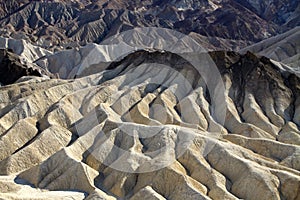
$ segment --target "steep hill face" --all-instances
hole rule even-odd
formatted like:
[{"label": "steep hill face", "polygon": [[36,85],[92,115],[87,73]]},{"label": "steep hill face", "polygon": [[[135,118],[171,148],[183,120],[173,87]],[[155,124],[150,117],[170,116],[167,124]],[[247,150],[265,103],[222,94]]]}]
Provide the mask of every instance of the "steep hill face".
[{"label": "steep hill face", "polygon": [[275,17],[282,16],[286,16],[286,24],[290,18],[297,21],[297,15],[293,14],[296,8],[297,1],[288,4],[289,7],[285,9],[281,6],[273,7],[269,9],[264,7],[264,10],[272,10],[270,18],[263,15],[261,9],[250,8],[248,4],[239,2],[234,0],[219,1],[215,0],[187,1],[172,1],[166,2],[149,0],[140,2],[130,1],[56,1],[33,1],[28,3],[25,1],[6,1],[2,2],[2,18],[0,22],[1,27],[0,34],[6,37],[21,38],[26,39],[34,43],[47,48],[54,48],[59,45],[65,48],[74,46],[83,45],[92,42],[99,43],[104,39],[117,33],[136,27],[159,27],[168,28],[192,35],[196,38],[205,42],[209,41],[208,49],[228,49],[235,50],[245,46],[277,34],[278,32],[287,30],[297,25],[297,23],[291,22],[292,25],[281,28],[282,22]]},{"label": "steep hill face", "polygon": [[283,63],[286,64],[299,72],[300,60],[300,27],[297,27],[287,32],[265,40],[245,48],[240,51],[240,52],[244,53],[248,51],[250,51],[267,57],[272,59]]},{"label": "steep hill face", "polygon": [[28,63],[24,63],[21,58],[17,55],[7,50],[0,49],[0,84],[2,85],[6,85],[15,83],[18,79],[24,76],[38,76],[42,77],[44,75],[49,77],[54,78],[54,75],[45,70],[44,69],[32,64]]},{"label": "steep hill face", "polygon": [[[116,61],[111,61],[91,75],[72,80],[36,78],[22,79],[17,83],[0,88],[0,149],[0,177],[1,198],[8,199],[32,198],[33,193],[41,199],[62,199],[68,197],[76,199],[93,199],[97,198],[110,199],[223,199],[299,199],[300,167],[300,151],[299,78],[292,72],[280,65],[276,65],[264,57],[258,57],[251,53],[243,55],[232,52],[219,51],[208,54],[204,52],[195,54],[177,54],[166,51],[139,50],[131,53]],[[26,184],[33,184],[32,188]]]}]

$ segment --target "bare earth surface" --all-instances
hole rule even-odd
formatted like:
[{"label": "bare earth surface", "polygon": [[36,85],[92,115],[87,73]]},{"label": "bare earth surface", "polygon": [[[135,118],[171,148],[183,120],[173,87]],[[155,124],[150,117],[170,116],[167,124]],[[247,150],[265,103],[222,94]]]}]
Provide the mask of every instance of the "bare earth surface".
[{"label": "bare earth surface", "polygon": [[150,0],[138,2],[128,1],[13,1],[0,1],[0,199],[9,200],[83,199],[176,200],[228,199],[273,200],[300,200],[300,129],[299,26],[299,1],[220,0],[170,0],[165,4],[160,1]]},{"label": "bare earth surface", "polygon": [[[265,57],[259,57],[249,52],[243,55],[234,52],[218,51],[208,53],[200,48],[193,54],[194,41],[182,38],[164,43],[158,42],[152,46],[148,39],[161,32],[150,30],[146,36],[126,38],[126,34],[109,40],[115,45],[90,45],[77,49],[63,51],[43,57],[33,65],[59,75],[62,79],[49,79],[46,74],[41,77],[22,77],[14,84],[0,87],[0,153],[0,196],[4,199],[66,199],[70,197],[78,199],[209,199],[300,199],[300,138],[299,79],[291,68],[272,61]],[[139,49],[132,51],[131,46],[134,41],[141,45]],[[28,62],[33,56],[19,52]],[[142,32],[138,31],[129,35],[137,36]],[[167,50],[156,50],[160,45]],[[73,59],[68,62],[64,62],[68,57]],[[141,49],[149,45],[151,49]]]}]

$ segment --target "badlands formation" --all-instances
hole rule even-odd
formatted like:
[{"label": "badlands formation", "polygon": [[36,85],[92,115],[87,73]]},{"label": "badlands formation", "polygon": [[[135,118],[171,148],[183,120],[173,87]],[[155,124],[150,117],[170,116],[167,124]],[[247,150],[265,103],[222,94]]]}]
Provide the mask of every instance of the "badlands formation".
[{"label": "badlands formation", "polygon": [[1,66],[22,73],[5,83],[1,76],[0,100],[0,199],[87,199],[172,200],[229,199],[272,200],[270,199],[300,200],[300,80],[293,68],[274,60],[248,52],[241,54],[229,51],[219,51],[207,52],[193,40],[181,34],[160,29],[144,28],[122,34],[105,41],[101,45],[91,44],[82,47],[53,53],[24,41],[2,38],[2,48],[11,50],[1,51]]},{"label": "badlands formation", "polygon": [[277,61],[279,61],[288,65],[294,68],[294,70],[298,71],[300,70],[299,66],[300,66],[300,26],[297,27],[287,32],[265,40],[245,48],[241,50],[241,53],[245,53],[248,51],[254,52],[260,55],[262,55]]},{"label": "badlands formation", "polygon": [[162,0],[145,0],[141,1],[123,0],[6,0],[0,0],[0,35],[17,39],[24,39],[40,46],[50,49],[56,49],[73,47],[90,43],[98,43],[111,36],[136,27],[157,27],[166,28],[179,31],[201,41],[201,45],[214,50],[218,49],[237,50],[241,48],[286,31],[300,25],[300,7],[299,0]]}]

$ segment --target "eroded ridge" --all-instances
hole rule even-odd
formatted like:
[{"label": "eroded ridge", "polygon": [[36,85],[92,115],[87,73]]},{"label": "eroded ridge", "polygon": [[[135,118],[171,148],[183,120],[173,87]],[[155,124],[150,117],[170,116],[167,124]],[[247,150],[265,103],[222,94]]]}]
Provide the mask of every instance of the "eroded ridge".
[{"label": "eroded ridge", "polygon": [[[216,86],[209,88],[207,80],[185,59],[169,52],[156,52],[140,51],[130,54],[118,62],[109,63],[107,68],[95,74],[72,80],[38,78],[22,79],[17,83],[0,88],[0,174],[0,183],[1,197],[5,199],[32,198],[31,194],[37,194],[37,199],[62,199],[68,196],[78,199],[92,199],[97,198],[112,199],[217,199],[300,199],[300,180],[299,93],[299,78],[291,72],[287,71],[264,57],[258,57],[250,53],[242,55],[232,52],[214,52],[210,53],[220,72],[224,85],[224,91]],[[222,92],[224,96],[222,108],[226,110],[225,121],[220,121],[220,111],[213,98],[215,92]],[[33,188],[26,185],[23,181],[32,184]]]}]

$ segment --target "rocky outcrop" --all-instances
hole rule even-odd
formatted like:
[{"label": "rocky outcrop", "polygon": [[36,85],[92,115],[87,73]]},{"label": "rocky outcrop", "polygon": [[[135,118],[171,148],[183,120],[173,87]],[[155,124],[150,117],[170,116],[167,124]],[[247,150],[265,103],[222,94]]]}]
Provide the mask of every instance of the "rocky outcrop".
[{"label": "rocky outcrop", "polygon": [[[34,78],[28,79],[24,78],[13,84],[0,89],[0,141],[1,145],[0,168],[0,188],[4,188],[0,195],[3,199],[29,199],[28,192],[42,197],[57,198],[71,196],[75,199],[141,199],[299,199],[300,176],[299,93],[299,78],[292,72],[278,66],[265,57],[259,57],[249,52],[243,55],[233,52],[216,51],[208,54],[204,52],[191,55],[193,59],[168,51],[140,50],[127,54],[116,61],[112,60],[102,69],[72,80]],[[220,74],[216,77],[212,72],[214,65]],[[201,68],[195,67],[194,63],[201,63],[206,58]],[[28,187],[29,182],[34,188]]]}]

